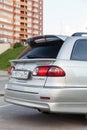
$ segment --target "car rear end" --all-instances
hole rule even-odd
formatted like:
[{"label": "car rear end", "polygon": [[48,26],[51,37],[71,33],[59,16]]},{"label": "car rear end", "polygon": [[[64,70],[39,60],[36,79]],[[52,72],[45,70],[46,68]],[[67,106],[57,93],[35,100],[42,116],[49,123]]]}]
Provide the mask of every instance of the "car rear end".
[{"label": "car rear end", "polygon": [[9,80],[5,87],[5,101],[12,103],[29,107],[35,108],[39,110],[44,111],[58,112],[58,105],[60,101],[61,103],[61,97],[59,97],[60,94],[62,90],[61,88],[65,87],[65,83],[66,75],[65,71],[60,62],[58,60],[56,64],[56,58],[58,55],[59,51],[60,51],[66,37],[60,37],[52,35],[47,35],[45,36],[35,37],[27,40],[28,44],[32,47],[32,50],[30,51],[20,59],[13,60],[11,61],[12,69],[10,70],[11,72]]}]

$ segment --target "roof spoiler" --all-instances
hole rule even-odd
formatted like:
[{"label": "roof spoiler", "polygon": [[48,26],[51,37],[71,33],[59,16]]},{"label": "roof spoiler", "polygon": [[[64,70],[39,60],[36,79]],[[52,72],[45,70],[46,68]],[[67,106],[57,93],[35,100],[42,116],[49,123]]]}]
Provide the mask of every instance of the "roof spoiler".
[{"label": "roof spoiler", "polygon": [[41,35],[43,36],[39,36],[28,38],[26,41],[27,44],[31,46],[29,47],[35,47],[39,45],[44,43],[45,44],[49,43],[49,42],[58,40],[62,40],[62,39],[55,35]]},{"label": "roof spoiler", "polygon": [[87,36],[87,32],[76,32],[78,33],[75,33],[71,36]]}]

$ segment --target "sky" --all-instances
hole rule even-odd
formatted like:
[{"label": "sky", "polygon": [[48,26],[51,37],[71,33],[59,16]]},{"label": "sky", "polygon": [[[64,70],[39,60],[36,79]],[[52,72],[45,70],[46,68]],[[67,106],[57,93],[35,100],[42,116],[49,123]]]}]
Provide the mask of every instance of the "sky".
[{"label": "sky", "polygon": [[87,30],[87,0],[43,0],[44,4],[43,19],[43,33],[46,34],[57,34],[57,35],[59,34],[70,35],[76,32],[82,32],[82,31],[86,32]]}]

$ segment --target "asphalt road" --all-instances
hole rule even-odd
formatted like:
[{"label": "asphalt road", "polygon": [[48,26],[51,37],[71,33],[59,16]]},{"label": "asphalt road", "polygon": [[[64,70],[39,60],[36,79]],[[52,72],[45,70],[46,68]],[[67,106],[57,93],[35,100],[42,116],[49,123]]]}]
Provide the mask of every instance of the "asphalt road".
[{"label": "asphalt road", "polygon": [[[4,102],[4,97],[1,96],[0,99],[0,130],[87,130],[87,120],[86,120],[84,115],[68,114],[45,114],[41,113],[36,110],[24,107],[14,105],[10,104]],[[3,84],[7,82],[7,79],[3,78],[3,80],[0,80],[0,85],[3,81]]]},{"label": "asphalt road", "polygon": [[8,104],[1,106],[0,107],[0,130],[87,130],[87,122],[84,117],[83,115],[79,115],[63,114],[43,114],[39,112],[38,111],[33,109],[27,108],[22,107]]}]

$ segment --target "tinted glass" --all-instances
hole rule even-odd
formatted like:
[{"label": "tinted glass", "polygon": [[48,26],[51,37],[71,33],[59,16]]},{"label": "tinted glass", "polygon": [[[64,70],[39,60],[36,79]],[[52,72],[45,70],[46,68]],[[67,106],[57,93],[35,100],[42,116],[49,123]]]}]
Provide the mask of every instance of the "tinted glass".
[{"label": "tinted glass", "polygon": [[82,39],[77,41],[76,42],[74,46],[73,51],[71,57],[72,60],[78,60],[87,61],[87,40],[86,39]]},{"label": "tinted glass", "polygon": [[27,59],[34,58],[56,58],[59,51],[62,45],[61,43],[60,45],[52,46],[42,46],[34,48],[25,55],[21,58],[23,59]]}]

